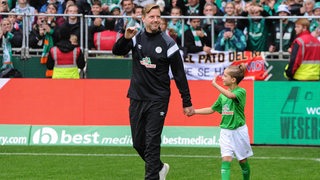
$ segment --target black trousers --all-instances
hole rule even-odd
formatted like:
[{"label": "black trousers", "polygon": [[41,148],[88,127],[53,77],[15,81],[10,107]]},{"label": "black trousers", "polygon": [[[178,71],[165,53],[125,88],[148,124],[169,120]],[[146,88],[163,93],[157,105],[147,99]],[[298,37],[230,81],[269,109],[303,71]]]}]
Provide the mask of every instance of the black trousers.
[{"label": "black trousers", "polygon": [[160,154],[161,134],[163,129],[164,123],[168,108],[168,102],[141,101],[130,99],[130,104],[129,111],[130,119],[131,131],[133,142],[133,146],[136,150],[140,156],[145,162],[145,180],[159,180],[159,172],[162,168],[163,164],[160,159]]}]

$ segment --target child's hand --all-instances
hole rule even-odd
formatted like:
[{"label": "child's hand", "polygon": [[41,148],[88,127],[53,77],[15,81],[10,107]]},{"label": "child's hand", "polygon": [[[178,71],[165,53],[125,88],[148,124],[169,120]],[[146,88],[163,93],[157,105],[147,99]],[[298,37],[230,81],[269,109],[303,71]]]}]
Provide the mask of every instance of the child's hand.
[{"label": "child's hand", "polygon": [[218,75],[219,74],[214,73],[214,76],[212,81],[212,85],[215,86],[217,83],[216,82]]}]

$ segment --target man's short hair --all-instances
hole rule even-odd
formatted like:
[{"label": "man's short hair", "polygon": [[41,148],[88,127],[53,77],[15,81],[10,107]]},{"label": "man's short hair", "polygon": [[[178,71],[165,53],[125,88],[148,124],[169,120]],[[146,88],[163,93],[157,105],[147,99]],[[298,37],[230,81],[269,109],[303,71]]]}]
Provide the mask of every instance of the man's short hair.
[{"label": "man's short hair", "polygon": [[147,15],[145,14],[147,14],[153,9],[159,9],[160,12],[160,6],[156,4],[147,4],[144,8],[142,12],[142,15],[145,16]]},{"label": "man's short hair", "polygon": [[129,1],[133,3],[133,0],[121,0],[120,5],[123,6],[123,2],[125,1]]},{"label": "man's short hair", "polygon": [[234,19],[226,19],[225,22],[226,23],[236,24],[236,20]]},{"label": "man's short hair", "polygon": [[[197,17],[191,17],[190,19],[189,17],[189,22],[190,22],[195,19],[200,19]],[[196,13],[192,13],[188,16],[200,16],[200,15]]]},{"label": "man's short hair", "polygon": [[99,0],[93,0],[92,2],[92,6],[95,5],[97,5],[101,7],[102,5],[101,1]]},{"label": "man's short hair", "polygon": [[70,7],[76,7],[78,12],[79,12],[79,8],[76,4],[72,4],[68,6],[66,10],[66,13],[68,13]]}]

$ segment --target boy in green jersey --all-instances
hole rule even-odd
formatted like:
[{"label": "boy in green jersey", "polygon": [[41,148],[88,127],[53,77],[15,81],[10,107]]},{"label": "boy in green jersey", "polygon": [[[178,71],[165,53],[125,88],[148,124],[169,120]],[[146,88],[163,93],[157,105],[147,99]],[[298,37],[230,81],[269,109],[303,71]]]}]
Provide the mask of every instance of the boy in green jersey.
[{"label": "boy in green jersey", "polygon": [[210,107],[195,109],[194,114],[199,114],[204,115],[211,114],[215,112],[222,114],[222,120],[220,124],[221,129],[219,142],[220,146],[222,159],[221,174],[222,180],[230,180],[230,170],[231,162],[234,156],[237,158],[241,167],[244,180],[248,180],[250,177],[250,168],[248,163],[247,158],[253,155],[251,147],[248,133],[248,129],[245,123],[245,118],[244,109],[246,101],[246,90],[238,86],[238,85],[244,77],[244,73],[246,68],[247,67],[243,64],[236,66],[230,66],[226,68],[222,76],[223,84],[229,88],[226,89],[216,83],[216,78],[215,76],[211,84],[221,93],[215,103]]}]

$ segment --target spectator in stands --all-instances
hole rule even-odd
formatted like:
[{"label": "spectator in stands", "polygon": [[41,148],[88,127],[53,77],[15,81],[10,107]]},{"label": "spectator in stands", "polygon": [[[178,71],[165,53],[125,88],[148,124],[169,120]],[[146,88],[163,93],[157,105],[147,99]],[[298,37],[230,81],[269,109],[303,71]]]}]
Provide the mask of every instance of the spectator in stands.
[{"label": "spectator in stands", "polygon": [[246,47],[246,37],[242,31],[236,28],[236,21],[233,19],[226,19],[224,25],[225,29],[220,32],[217,40],[215,46],[215,50],[222,51],[244,51]]},{"label": "spectator in stands", "polygon": [[[105,25],[106,29],[111,30],[117,31],[116,28],[117,27],[121,25],[117,25],[119,22],[119,18],[107,18],[106,21]],[[114,4],[110,6],[109,7],[110,11],[109,15],[120,16],[121,14],[121,10],[120,6]]]},{"label": "spectator in stands", "polygon": [[[211,41],[209,36],[208,38],[208,34],[203,29],[200,25],[201,21],[199,18],[190,18],[189,22],[190,24],[190,29],[188,29],[185,33],[184,40],[185,38],[185,47],[187,48],[187,52],[190,53],[197,53],[203,51],[210,55],[211,51]],[[191,14],[191,16],[198,16],[195,14]]]},{"label": "spectator in stands", "polygon": [[68,6],[72,5],[76,5],[76,0],[66,0],[61,4],[63,5],[64,13],[65,14],[66,14],[66,10]]},{"label": "spectator in stands", "polygon": [[22,34],[20,31],[16,31],[14,30],[11,22],[8,18],[4,18],[1,22],[0,37],[2,43],[3,53],[2,64],[1,71],[2,71],[9,68],[13,68],[12,59],[12,48],[14,44],[13,43],[17,44],[18,43],[21,45],[18,47],[21,47],[22,43]]},{"label": "spectator in stands", "polygon": [[[224,10],[225,14],[223,15],[227,18],[225,18],[223,20],[224,23],[228,17],[236,16],[235,4],[232,2],[227,2],[225,5]],[[235,21],[237,21],[236,18]]]},{"label": "spectator in stands", "polygon": [[[33,7],[39,12],[42,6],[47,3],[48,0],[29,0],[29,5]],[[12,0],[15,1],[17,0]]]},{"label": "spectator in stands", "polygon": [[[4,13],[8,13],[9,12],[8,1],[6,0],[0,0],[0,13]],[[0,21],[4,18],[8,17],[6,16],[8,15],[3,15],[1,14],[0,17]]]},{"label": "spectator in stands", "polygon": [[202,22],[202,26],[205,32],[207,32],[210,39],[211,39],[212,35],[211,34],[212,24],[212,20],[213,20],[214,26],[214,35],[213,40],[215,41],[211,42],[214,44],[215,43],[217,38],[218,38],[219,32],[221,32],[224,28],[224,24],[222,20],[223,19],[211,19],[214,16],[223,16],[223,14],[219,14],[219,12],[217,6],[211,3],[206,3],[204,7],[204,15],[208,17],[208,19],[203,19]]},{"label": "spectator in stands", "polygon": [[76,0],[75,2],[78,7],[78,12],[79,14],[88,15],[91,9],[91,5],[89,4],[87,0]]},{"label": "spectator in stands", "polygon": [[[274,49],[275,35],[275,30],[273,26],[273,22],[272,19],[258,18],[248,18],[246,19],[239,19],[237,24],[238,28],[242,30],[246,28],[247,34],[247,47],[246,49],[250,51],[269,51],[270,48]],[[269,16],[268,12],[267,12],[260,6],[256,4],[252,3],[247,3],[246,9],[241,14],[241,16],[249,17],[264,16],[264,17]]]},{"label": "spectator in stands", "polygon": [[[282,51],[287,52],[289,51],[290,46],[295,38],[295,26],[294,22],[288,20],[290,19],[287,18],[282,18],[282,32],[280,31],[281,25],[280,20],[276,20],[275,23],[275,27],[276,39],[274,48],[268,50],[271,52],[278,52],[280,49],[280,37],[282,37]],[[277,16],[290,16],[291,14],[289,10],[287,5],[283,4],[279,6],[278,7],[277,12]]]},{"label": "spectator in stands", "polygon": [[286,67],[285,71],[285,75],[289,80],[312,81],[320,81],[320,42],[309,32],[310,24],[309,19],[298,19],[295,23],[295,29],[297,37],[292,44],[290,49],[292,49],[289,63]]},{"label": "spectator in stands", "polygon": [[181,46],[181,40],[178,36],[178,33],[173,29],[172,28],[168,28],[168,20],[164,18],[161,18],[160,27],[161,31],[166,32],[167,35],[171,37],[171,38],[175,40],[175,42],[179,45],[177,46]]},{"label": "spectator in stands", "polygon": [[[224,4],[223,7],[226,7],[225,6],[226,1],[220,2],[218,0],[216,4],[216,0],[206,0],[204,4],[203,5],[204,8],[205,4],[214,4],[212,5],[216,6],[217,10],[216,8],[216,15],[219,16],[223,16],[225,14],[224,9],[225,8],[222,8],[221,2],[222,3]],[[201,0],[200,3],[202,3]]]},{"label": "spectator in stands", "polygon": [[[313,18],[310,25],[310,31],[312,35],[320,40],[320,18]],[[315,3],[313,10],[313,15],[316,16],[320,16],[320,2],[316,2],[318,3]]]},{"label": "spectator in stands", "polygon": [[205,4],[209,3],[213,4],[217,7],[217,11],[221,11],[222,14],[226,13],[224,12],[224,8],[226,4],[226,0],[216,0],[218,1],[214,0],[205,0]]},{"label": "spectator in stands", "polygon": [[[37,18],[36,22],[33,26],[32,30],[29,35],[29,47],[37,49],[42,49],[42,51],[40,59],[40,63],[42,64],[46,64],[47,62],[50,48],[54,45],[53,36],[55,29],[55,23],[53,22],[48,23],[48,17],[44,15],[46,14],[44,13],[39,13],[39,15],[35,17]],[[52,71],[48,70],[46,72],[46,77],[52,77]]]},{"label": "spectator in stands", "polygon": [[[165,6],[164,11],[169,14],[171,13],[172,8],[178,7],[180,10],[181,12],[181,8],[178,6],[177,5],[178,0],[167,0],[165,4]],[[182,12],[181,13],[182,15]]]},{"label": "spectator in stands", "polygon": [[[91,8],[91,12],[90,10],[89,15],[95,15],[99,16],[104,15],[102,9],[102,5],[100,0],[93,0],[92,3]],[[100,17],[96,17],[94,18],[89,18],[88,21],[88,26],[97,25],[102,25],[104,28],[105,23],[105,19],[104,19]],[[99,23],[97,22],[98,20],[99,22]]]},{"label": "spectator in stands", "polygon": [[78,70],[78,68],[82,70],[85,66],[85,63],[84,56],[80,48],[81,47],[74,46],[70,41],[70,35],[73,32],[69,32],[70,30],[71,29],[67,27],[69,26],[62,26],[60,30],[59,38],[59,42],[57,42],[55,46],[50,49],[48,60],[46,65],[49,70],[53,70],[53,73],[52,78],[55,79],[79,79],[80,77]]},{"label": "spectator in stands", "polygon": [[[14,24],[18,26],[16,27],[15,25],[14,27],[15,29],[19,29],[22,30],[23,28],[23,21],[21,20],[22,18],[22,16],[18,15],[12,15],[10,19],[11,21],[12,19],[11,23],[12,21],[13,23],[13,17],[15,22]],[[16,14],[16,13],[13,8],[10,12],[11,13]],[[10,16],[9,14],[8,18]]]},{"label": "spectator in stands", "polygon": [[165,1],[163,0],[156,0],[156,6],[157,4],[160,8],[161,14],[163,16],[169,15],[169,13],[165,11]]},{"label": "spectator in stands", "polygon": [[8,4],[9,11],[11,11],[16,5],[16,0],[7,0]]},{"label": "spectator in stands", "polygon": [[246,5],[246,2],[243,0],[234,0],[233,2],[235,6],[235,13],[236,15],[240,15],[244,10]]},{"label": "spectator in stands", "polygon": [[133,0],[122,0],[121,2],[121,6],[123,11],[122,14],[125,17],[120,19],[119,20],[116,27],[115,28],[117,32],[122,32],[120,33],[124,32],[125,29],[128,22],[130,21],[131,17],[133,14],[134,5]]},{"label": "spectator in stands", "polygon": [[10,68],[13,68],[12,59],[12,50],[10,41],[12,40],[13,36],[13,35],[11,32],[12,27],[12,23],[6,18],[4,18],[1,22],[0,36],[2,43],[3,52],[2,65],[0,72]]},{"label": "spectator in stands", "polygon": [[[95,33],[97,32],[101,32],[105,30],[106,29],[104,25],[105,25],[105,19],[98,17],[94,18],[90,18],[88,24],[89,27],[88,32],[88,43],[89,49],[93,50],[95,49],[93,39]],[[94,0],[91,7],[91,11],[90,14],[95,15],[102,15],[102,5],[100,1],[98,0]]]},{"label": "spectator in stands", "polygon": [[276,0],[261,0],[259,3],[262,8],[270,15],[268,16],[272,16],[275,15],[275,11],[274,9]]},{"label": "spectator in stands", "polygon": [[[81,42],[81,37],[80,32],[81,31],[79,18],[76,16],[67,16],[67,19],[65,23],[63,24],[58,28],[57,29],[54,36],[55,39],[54,40],[55,42],[59,42],[58,41],[59,34],[61,34],[60,30],[62,27],[66,27],[70,30],[67,32],[71,32],[70,37],[77,40],[78,47],[79,46],[81,45],[80,40]],[[66,14],[73,15],[79,14],[78,11],[78,7],[75,5],[69,5],[67,9],[66,10]],[[83,42],[81,43],[85,44]],[[82,39],[83,40],[84,40],[84,38]]]},{"label": "spectator in stands", "polygon": [[153,4],[157,1],[155,0],[133,0],[133,3],[138,6],[142,6],[143,7],[148,4]]},{"label": "spectator in stands", "polygon": [[3,18],[9,20],[12,25],[9,27],[11,28],[10,33],[11,34],[13,35],[12,39],[10,41],[11,47],[17,48],[21,48],[22,46],[23,36],[22,29],[17,25],[18,24],[14,22],[14,20],[16,16],[14,15],[9,15],[8,18]]},{"label": "spectator in stands", "polygon": [[8,15],[8,19],[9,19],[13,26],[13,29],[16,30],[20,30],[20,28],[21,30],[20,25],[17,19],[17,15],[15,15],[13,11],[9,12],[13,14]]},{"label": "spectator in stands", "polygon": [[[17,0],[17,2],[16,7],[12,10],[16,13],[19,13],[24,14],[31,15],[29,19],[28,26],[29,27],[28,30],[31,31],[33,22],[34,22],[35,18],[35,16],[34,15],[38,13],[36,9],[33,7],[29,5],[28,0]],[[23,16],[19,15],[18,14],[17,19],[18,21],[22,22],[23,18]]]},{"label": "spectator in stands", "polygon": [[236,16],[236,12],[235,5],[233,2],[227,2],[224,8],[224,12],[225,12],[224,16]]},{"label": "spectator in stands", "polygon": [[[171,18],[168,22],[168,27],[169,29],[173,29],[177,34],[180,39],[181,39],[183,32],[184,32],[189,29],[189,27],[186,21],[185,22],[183,27],[182,24],[182,20],[178,18]],[[171,10],[170,16],[180,16],[182,15],[181,8],[176,6],[175,8],[174,6]]]},{"label": "spectator in stands", "polygon": [[[54,28],[60,26],[64,23],[65,23],[65,18],[61,16],[47,16],[47,22],[49,26]],[[54,3],[50,3],[47,5],[47,9],[46,14],[57,14],[58,7]]]},{"label": "spectator in stands", "polygon": [[284,2],[286,3],[285,4],[289,6],[289,8],[291,15],[296,16],[300,16],[304,15],[305,11],[305,8],[303,7],[303,3],[298,2],[295,0],[288,0]]},{"label": "spectator in stands", "polygon": [[64,13],[64,9],[63,8],[62,3],[57,0],[48,0],[46,4],[42,5],[42,7],[41,7],[39,12],[46,12],[47,10],[47,6],[50,4],[54,4],[58,7],[57,12],[57,14],[62,14]]},{"label": "spectator in stands", "polygon": [[140,19],[142,15],[142,13],[143,7],[138,5],[134,7],[132,17],[128,23],[127,26],[128,27],[136,26],[138,31],[142,29],[142,24],[140,20]]},{"label": "spectator in stands", "polygon": [[318,28],[314,31],[312,32],[312,36],[316,37],[320,42],[320,28],[318,25]]},{"label": "spectator in stands", "polygon": [[[315,1],[313,0],[305,0],[303,4],[303,6],[305,10],[304,16],[312,16],[313,14],[313,10],[315,3]],[[311,20],[310,18],[307,19]]]},{"label": "spectator in stands", "polygon": [[197,15],[202,16],[203,14],[203,12],[205,1],[195,0],[188,0],[187,3],[188,1],[186,8],[186,14],[184,15],[189,16],[192,14],[199,14]]},{"label": "spectator in stands", "polygon": [[120,2],[120,0],[101,0],[102,6],[102,10],[104,14],[107,14],[111,12],[111,6],[116,5],[118,5]]},{"label": "spectator in stands", "polygon": [[46,34],[45,26],[47,22],[47,17],[43,15],[45,13],[39,13],[39,14],[36,19],[37,19],[36,23],[33,26],[31,31],[29,35],[29,47],[33,48],[38,49],[42,48],[44,44],[45,32]]}]

